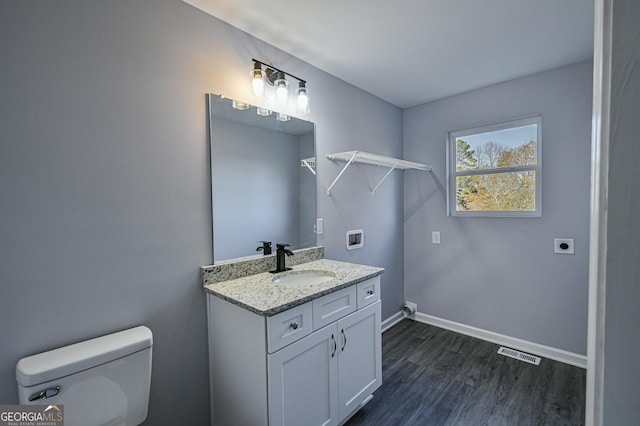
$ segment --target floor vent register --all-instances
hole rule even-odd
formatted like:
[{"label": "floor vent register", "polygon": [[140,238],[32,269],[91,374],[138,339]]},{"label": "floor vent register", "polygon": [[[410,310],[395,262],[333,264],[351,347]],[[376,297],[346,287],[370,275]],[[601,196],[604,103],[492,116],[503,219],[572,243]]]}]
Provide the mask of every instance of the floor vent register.
[{"label": "floor vent register", "polygon": [[539,365],[541,360],[540,357],[535,356],[505,347],[500,347],[497,353],[506,356],[535,365]]}]

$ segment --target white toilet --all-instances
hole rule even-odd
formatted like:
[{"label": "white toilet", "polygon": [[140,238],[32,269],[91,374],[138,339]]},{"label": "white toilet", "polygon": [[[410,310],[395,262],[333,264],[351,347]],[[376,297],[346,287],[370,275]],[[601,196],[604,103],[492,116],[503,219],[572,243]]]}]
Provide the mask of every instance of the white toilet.
[{"label": "white toilet", "polygon": [[139,425],[147,418],[152,362],[152,332],[146,327],[140,326],[131,329],[85,341],[21,359],[16,366],[16,373],[20,404],[63,405],[65,426],[74,426]]}]

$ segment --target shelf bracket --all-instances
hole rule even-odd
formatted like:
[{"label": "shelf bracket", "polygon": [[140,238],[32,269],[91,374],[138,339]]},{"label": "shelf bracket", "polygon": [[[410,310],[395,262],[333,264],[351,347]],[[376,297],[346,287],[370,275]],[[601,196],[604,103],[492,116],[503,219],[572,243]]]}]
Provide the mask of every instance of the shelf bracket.
[{"label": "shelf bracket", "polygon": [[371,193],[372,197],[375,193],[375,192],[377,189],[390,174],[396,169],[397,165],[397,163],[395,163],[384,176],[372,190]]},{"label": "shelf bracket", "polygon": [[314,176],[316,173],[314,169],[312,167],[307,160],[303,159],[301,162],[302,166],[308,168]]},{"label": "shelf bracket", "polygon": [[327,191],[327,195],[330,195],[330,192],[333,187],[340,178],[347,168],[351,165],[358,154],[358,151],[355,151],[349,160],[344,167],[331,184],[328,188]]}]

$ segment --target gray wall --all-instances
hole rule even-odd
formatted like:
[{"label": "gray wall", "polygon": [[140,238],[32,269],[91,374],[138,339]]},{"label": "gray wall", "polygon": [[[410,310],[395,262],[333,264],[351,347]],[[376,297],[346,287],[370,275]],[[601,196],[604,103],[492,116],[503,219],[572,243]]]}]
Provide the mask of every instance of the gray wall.
[{"label": "gray wall", "polygon": [[[433,174],[405,175],[405,298],[417,303],[419,312],[482,329],[581,354],[586,354],[588,279],[589,178],[592,72],[592,62],[586,62],[484,88],[405,110],[404,117],[404,155],[406,159],[432,164]],[[542,218],[453,218],[446,215],[446,140],[448,132],[535,115],[542,115]],[[553,239],[559,237],[575,238],[575,256],[553,254]],[[431,245],[431,231],[441,231],[441,245]]]},{"label": "gray wall", "polygon": [[[0,2],[0,49],[2,53],[0,111],[0,328],[0,403],[17,402],[14,367],[20,357],[144,323],[154,331],[154,357],[149,424],[207,424],[209,420],[206,318],[205,301],[199,282],[199,266],[212,262],[205,93],[224,93],[230,97],[248,100],[248,74],[253,56],[308,79],[311,97],[311,120],[317,124],[319,194],[338,172],[338,166],[324,159],[325,153],[357,149],[398,156],[402,154],[402,110],[269,46],[181,2],[168,0],[86,2],[62,0],[54,2],[8,1]],[[355,168],[346,173],[331,197],[319,195],[319,216],[325,218],[325,233],[319,240],[329,258],[367,263],[388,268],[382,278],[383,316],[398,311],[403,299],[402,177],[396,173],[372,198],[366,188],[377,169]],[[346,252],[343,232],[354,227],[366,229],[368,239],[365,249]]]},{"label": "gray wall", "polygon": [[611,80],[608,175],[608,185],[606,255],[606,287],[605,310],[603,416],[603,425],[637,425],[639,416],[638,397],[640,393],[640,370],[637,364],[637,355],[640,350],[640,340],[637,335],[640,324],[640,229],[638,223],[638,212],[640,208],[640,192],[637,185],[640,180],[640,122],[637,115],[640,110],[640,74],[637,67],[640,62],[640,33],[637,26],[640,15],[640,3],[635,0],[614,0],[605,2],[613,5],[612,28],[612,37],[604,40],[611,43],[611,64]]}]

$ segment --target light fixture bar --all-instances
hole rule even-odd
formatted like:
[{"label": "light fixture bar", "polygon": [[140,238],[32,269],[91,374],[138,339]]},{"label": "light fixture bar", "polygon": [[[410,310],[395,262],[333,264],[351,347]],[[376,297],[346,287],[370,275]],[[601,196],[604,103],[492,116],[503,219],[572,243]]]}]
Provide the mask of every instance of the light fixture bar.
[{"label": "light fixture bar", "polygon": [[[278,111],[289,116],[289,110],[294,111],[293,107],[295,104],[295,112],[300,115],[309,115],[309,92],[306,86],[307,81],[274,66],[253,58],[253,68],[250,73],[251,77],[251,94],[252,98],[261,104],[266,101],[270,103],[274,103]],[[299,81],[298,87],[294,92],[286,78],[286,76]],[[267,91],[267,84],[275,89]],[[292,103],[291,97],[292,92],[296,95]],[[279,117],[280,120],[285,120],[286,116]]]},{"label": "light fixture bar", "polygon": [[281,72],[301,82],[306,84],[306,80],[304,80],[294,75],[280,69],[272,65],[263,62],[256,59],[252,58],[252,61],[261,65],[265,67],[276,71]]}]

